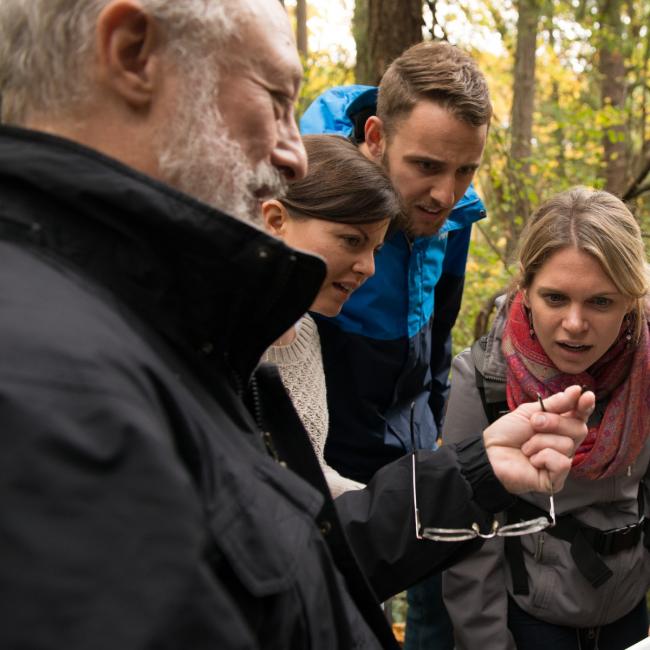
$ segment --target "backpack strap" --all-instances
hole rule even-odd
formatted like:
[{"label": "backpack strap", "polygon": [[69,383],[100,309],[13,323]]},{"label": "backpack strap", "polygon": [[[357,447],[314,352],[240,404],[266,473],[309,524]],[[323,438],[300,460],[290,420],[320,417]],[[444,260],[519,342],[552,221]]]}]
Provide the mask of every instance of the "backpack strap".
[{"label": "backpack strap", "polygon": [[[640,541],[641,526],[636,525],[624,531],[603,531],[582,524],[572,515],[557,516],[555,527],[546,529],[546,533],[569,543],[571,555],[579,571],[590,583],[596,589],[614,575],[600,556],[614,553],[634,545]],[[518,522],[548,515],[545,511],[519,498],[507,513],[508,522]],[[517,587],[515,577],[526,571],[523,556],[511,550],[507,557],[513,576],[513,587]],[[527,591],[514,592],[517,593],[529,593]],[[521,548],[520,540],[516,540]],[[528,587],[526,579],[526,590]]]},{"label": "backpack strap", "polygon": [[506,558],[510,567],[513,585],[513,593],[516,595],[529,595],[529,589],[528,576],[523,555],[523,548],[519,537],[514,536],[512,537],[505,537],[504,542],[504,549]]},{"label": "backpack strap", "polygon": [[[596,589],[612,577],[613,573],[603,560],[602,556],[614,555],[622,551],[637,546],[647,534],[648,524],[641,511],[639,519],[636,523],[613,529],[603,530],[581,523],[571,514],[556,517],[556,525],[544,532],[569,543],[571,555],[579,571],[590,583]],[[509,538],[506,543],[506,556],[511,568],[513,579],[514,594],[528,594],[528,587],[524,561],[519,538]],[[520,499],[507,512],[508,522],[519,522],[547,515],[545,511]]]},{"label": "backpack strap", "polygon": [[[485,354],[487,343],[487,335],[483,335],[475,341],[471,348],[472,359],[475,372],[475,382],[489,425],[509,411],[506,399],[506,380],[499,381],[485,377],[480,370],[484,365]],[[513,584],[513,591],[515,595],[529,595],[528,575],[525,564],[521,540],[516,536],[504,538],[504,549],[506,558],[510,566]]]},{"label": "backpack strap", "polygon": [[487,336],[483,335],[472,346],[471,351],[473,363],[475,371],[475,381],[488,422],[490,424],[509,411],[508,405],[506,399],[506,384],[505,379],[488,378],[483,375],[481,370],[484,364]]}]

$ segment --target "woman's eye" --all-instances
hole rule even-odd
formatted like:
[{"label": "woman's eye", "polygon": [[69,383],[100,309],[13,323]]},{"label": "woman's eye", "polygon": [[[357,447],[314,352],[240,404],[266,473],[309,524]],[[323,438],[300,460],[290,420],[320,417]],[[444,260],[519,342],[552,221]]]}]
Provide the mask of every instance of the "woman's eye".
[{"label": "woman's eye", "polygon": [[612,300],[608,298],[602,297],[594,297],[592,300],[592,304],[593,304],[598,307],[608,307],[612,302]]},{"label": "woman's eye", "polygon": [[562,294],[550,293],[551,294],[546,294],[545,293],[544,298],[548,303],[552,305],[556,305],[561,303],[564,301],[564,297]]},{"label": "woman's eye", "polygon": [[355,247],[359,245],[362,239],[356,236],[342,236],[342,240],[348,245],[352,247]]}]

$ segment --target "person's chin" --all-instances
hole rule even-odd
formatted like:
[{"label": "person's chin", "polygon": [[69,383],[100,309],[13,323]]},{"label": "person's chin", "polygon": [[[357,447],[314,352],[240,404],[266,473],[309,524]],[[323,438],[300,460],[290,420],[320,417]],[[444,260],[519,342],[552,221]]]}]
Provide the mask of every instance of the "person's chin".
[{"label": "person's chin", "polygon": [[343,302],[339,303],[329,302],[326,304],[317,301],[311,306],[310,311],[326,317],[335,317],[339,315],[343,307]]},{"label": "person's chin", "polygon": [[438,234],[440,230],[449,216],[449,212],[445,211],[435,215],[416,208],[415,213],[411,212],[409,222],[408,230],[414,237],[428,237]]}]

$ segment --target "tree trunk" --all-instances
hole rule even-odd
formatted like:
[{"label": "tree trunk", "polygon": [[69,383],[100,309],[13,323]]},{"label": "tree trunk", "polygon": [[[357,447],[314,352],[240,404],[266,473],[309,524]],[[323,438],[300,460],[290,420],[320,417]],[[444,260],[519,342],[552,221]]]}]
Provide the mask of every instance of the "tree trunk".
[{"label": "tree trunk", "polygon": [[528,182],[530,175],[530,164],[535,88],[536,44],[540,10],[539,0],[519,0],[518,5],[517,38],[514,65],[513,100],[511,116],[511,142],[509,163],[513,194],[513,211],[509,241],[513,246],[516,241],[519,229],[530,213],[530,203],[528,195]]},{"label": "tree trunk", "polygon": [[387,66],[408,47],[422,40],[422,0],[369,0],[357,0],[355,11],[355,37],[357,44],[357,65],[356,72],[357,82],[377,85]]},{"label": "tree trunk", "polygon": [[[625,75],[625,64],[621,45],[622,39],[621,0],[601,0],[601,18],[599,70],[602,76],[601,87],[601,95],[603,106],[610,106],[615,109],[623,109],[626,94]],[[603,136],[604,158],[605,167],[604,171],[605,189],[619,196],[623,194],[626,187],[627,163],[627,153],[625,145],[625,129],[623,120],[614,118],[614,123],[609,123]]]},{"label": "tree trunk", "polygon": [[298,52],[304,57],[306,57],[308,53],[308,42],[307,19],[307,0],[297,0],[296,9],[296,41]]},{"label": "tree trunk", "polygon": [[368,0],[356,0],[354,10],[352,25],[352,30],[356,46],[356,54],[355,77],[356,82],[360,84],[372,84],[373,74],[372,74],[368,50]]},{"label": "tree trunk", "polygon": [[[557,149],[557,176],[562,178],[566,175],[565,164],[566,161],[564,148],[565,132],[560,114],[560,83],[554,75],[551,82],[551,105],[555,107],[557,111],[556,121],[558,126],[554,129],[553,136]],[[549,44],[553,50],[555,45],[554,27],[552,17],[550,17],[548,32]]]}]

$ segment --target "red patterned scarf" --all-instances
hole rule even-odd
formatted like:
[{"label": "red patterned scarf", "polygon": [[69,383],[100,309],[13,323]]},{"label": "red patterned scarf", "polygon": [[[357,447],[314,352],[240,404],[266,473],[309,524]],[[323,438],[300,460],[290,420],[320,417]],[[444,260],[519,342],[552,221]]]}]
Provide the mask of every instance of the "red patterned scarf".
[{"label": "red patterned scarf", "polygon": [[536,337],[531,337],[529,321],[521,292],[516,295],[510,308],[503,336],[502,348],[507,364],[507,401],[510,409],[516,408],[519,404],[536,400],[538,393],[544,398],[575,384],[585,386],[594,392],[597,400],[607,399],[607,406],[601,422],[590,428],[587,436],[574,457],[571,473],[574,478],[593,480],[623,474],[640,452],[650,430],[648,419],[650,394],[650,350],[648,328],[644,328],[638,345],[630,344],[625,337],[625,322],[615,342],[597,362],[581,373],[573,375],[561,372],[551,362]]}]

